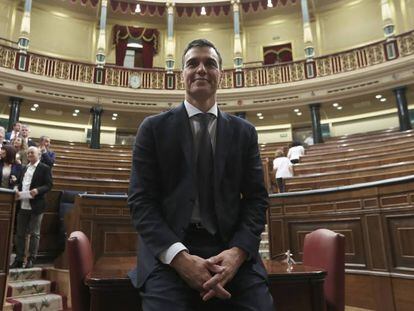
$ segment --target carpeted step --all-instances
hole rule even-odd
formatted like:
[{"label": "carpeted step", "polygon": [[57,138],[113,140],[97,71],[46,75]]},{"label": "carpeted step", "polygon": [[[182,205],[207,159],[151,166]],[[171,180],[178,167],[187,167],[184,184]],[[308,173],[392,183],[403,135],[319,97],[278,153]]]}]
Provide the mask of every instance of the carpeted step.
[{"label": "carpeted step", "polygon": [[8,277],[9,282],[28,280],[30,280],[41,279],[43,275],[43,269],[39,267],[32,267],[34,268],[24,269],[10,269],[9,272],[9,279]]},{"label": "carpeted step", "polygon": [[43,295],[38,295],[23,297],[12,298],[8,298],[5,300],[13,306],[13,311],[31,311],[35,310],[50,311],[58,311],[63,310],[67,308],[67,301],[66,297],[56,294],[41,294]]},{"label": "carpeted step", "polygon": [[30,295],[45,294],[49,293],[54,291],[55,287],[55,283],[48,280],[24,280],[26,281],[8,282],[7,289],[7,297],[14,297],[12,298]]}]

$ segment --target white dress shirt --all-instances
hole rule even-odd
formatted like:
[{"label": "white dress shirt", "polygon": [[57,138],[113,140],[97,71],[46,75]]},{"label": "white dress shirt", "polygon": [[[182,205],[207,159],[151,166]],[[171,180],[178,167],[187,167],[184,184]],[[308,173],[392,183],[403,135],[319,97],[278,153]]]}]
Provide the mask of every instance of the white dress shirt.
[{"label": "white dress shirt", "polygon": [[[26,191],[30,191],[30,187],[32,180],[34,172],[36,168],[40,161],[39,159],[35,164],[28,163],[27,168],[27,169],[24,175],[22,183],[22,192]],[[32,209],[30,205],[29,199],[22,199],[21,202],[21,209],[30,210]]]},{"label": "white dress shirt", "polygon": [[[200,123],[196,115],[203,112],[185,100],[184,105],[188,115],[193,136],[194,146],[197,146],[198,144],[200,128]],[[167,249],[160,254],[159,258],[162,263],[166,264],[170,264],[176,255],[183,250],[188,252],[188,249],[180,242],[176,242]],[[211,138],[213,153],[215,152],[216,138],[216,129],[217,125],[218,107],[216,102],[207,112],[215,116],[215,118],[210,118],[208,126],[208,130]],[[201,222],[200,213],[198,205],[198,200],[196,200],[191,219],[192,222]],[[196,151],[198,148],[195,148]]]}]

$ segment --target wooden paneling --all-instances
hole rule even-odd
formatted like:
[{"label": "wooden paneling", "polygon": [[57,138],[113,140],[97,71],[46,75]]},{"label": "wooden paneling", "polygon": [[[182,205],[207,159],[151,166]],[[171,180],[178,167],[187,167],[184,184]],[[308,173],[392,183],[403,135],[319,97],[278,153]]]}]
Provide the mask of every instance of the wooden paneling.
[{"label": "wooden paneling", "polygon": [[377,311],[402,311],[398,309],[395,309],[394,302],[391,280],[389,277],[384,277],[367,275],[363,275],[347,273],[345,279],[345,304],[348,306],[352,306],[369,309]]},{"label": "wooden paneling", "polygon": [[0,310],[3,310],[3,305],[5,293],[6,286],[7,276],[9,269],[9,262],[11,253],[11,249],[13,234],[13,229],[15,213],[14,198],[14,191],[4,189],[0,189]]},{"label": "wooden paneling", "polygon": [[397,278],[392,278],[392,285],[393,291],[395,298],[395,302],[396,310],[401,311],[412,311],[414,304],[414,280],[405,279]]},{"label": "wooden paneling", "polygon": [[410,270],[414,272],[414,214],[389,214],[385,216],[387,225],[389,230],[390,236],[390,249],[393,259],[392,264],[393,264],[392,268],[396,270]]},{"label": "wooden paneling", "polygon": [[59,236],[61,229],[60,230],[61,223],[59,219],[59,209],[60,203],[61,191],[52,190],[46,194],[46,205],[47,207],[44,213],[41,228],[41,238],[39,244],[38,259],[41,261],[49,261],[57,257],[63,250],[63,246]]},{"label": "wooden paneling", "polygon": [[[326,228],[343,234],[345,238],[347,281],[346,285],[347,299],[347,305],[375,310],[393,311],[408,310],[414,310],[414,302],[411,297],[405,297],[407,293],[403,286],[412,289],[414,281],[414,176],[398,179],[385,181],[368,185],[354,186],[350,188],[340,188],[323,192],[315,192],[273,195],[270,199],[269,220],[269,242],[277,244],[276,249],[271,244],[271,256],[276,255],[275,249],[278,253],[291,249],[296,260],[301,261],[304,237],[307,233],[319,228]],[[284,226],[283,235],[279,235],[281,230],[274,224],[280,224]],[[280,245],[285,247],[282,251]]]},{"label": "wooden paneling", "polygon": [[126,196],[80,195],[75,200],[75,207],[64,220],[69,232],[79,230],[83,231],[89,238],[94,254],[95,265],[105,261],[109,258],[114,258],[135,257],[137,250],[137,233],[131,222],[129,210],[127,207]]}]

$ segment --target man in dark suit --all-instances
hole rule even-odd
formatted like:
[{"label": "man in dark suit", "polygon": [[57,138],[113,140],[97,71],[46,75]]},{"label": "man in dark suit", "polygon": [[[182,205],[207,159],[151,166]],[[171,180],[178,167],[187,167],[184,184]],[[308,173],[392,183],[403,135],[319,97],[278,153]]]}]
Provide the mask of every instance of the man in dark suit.
[{"label": "man in dark suit", "polygon": [[186,90],[184,103],[175,109],[145,119],[139,128],[134,149],[128,202],[133,223],[139,233],[138,260],[137,270],[129,274],[136,287],[140,288],[144,311],[248,310],[267,311],[273,310],[272,298],[267,287],[267,276],[258,252],[260,237],[265,225],[265,211],[268,205],[255,128],[245,120],[220,111],[217,106],[216,93],[221,77],[222,58],[213,44],[206,40],[193,40],[185,50],[183,57],[183,78]]},{"label": "man in dark suit", "polygon": [[[29,256],[26,263],[26,268],[32,268],[36,258],[40,239],[40,231],[43,214],[46,207],[45,194],[50,191],[53,185],[51,170],[49,166],[40,162],[40,152],[38,148],[33,146],[28,148],[27,152],[28,164],[24,169],[19,180],[17,196],[18,202],[17,226],[15,243],[16,247],[16,257],[10,268],[22,268],[24,259],[25,243],[26,234],[30,234],[29,247]],[[27,193],[29,197],[25,197]]]}]

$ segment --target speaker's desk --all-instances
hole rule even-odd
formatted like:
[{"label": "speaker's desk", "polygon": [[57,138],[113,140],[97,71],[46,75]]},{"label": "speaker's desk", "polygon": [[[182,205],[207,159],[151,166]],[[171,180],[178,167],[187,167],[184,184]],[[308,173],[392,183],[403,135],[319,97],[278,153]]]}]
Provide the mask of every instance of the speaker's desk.
[{"label": "speaker's desk", "polygon": [[[270,288],[278,311],[321,311],[325,310],[325,304],[323,292],[323,284],[326,272],[321,269],[300,265],[294,265],[292,271],[288,273],[286,264],[275,261],[264,261],[264,263],[269,275]],[[139,293],[132,285],[127,276],[127,272],[135,265],[135,258],[132,257],[115,264],[97,264],[91,274],[86,278],[85,283],[90,287],[91,301],[90,311],[111,311],[115,310],[132,311],[137,311],[140,304]]]}]

